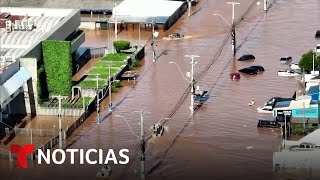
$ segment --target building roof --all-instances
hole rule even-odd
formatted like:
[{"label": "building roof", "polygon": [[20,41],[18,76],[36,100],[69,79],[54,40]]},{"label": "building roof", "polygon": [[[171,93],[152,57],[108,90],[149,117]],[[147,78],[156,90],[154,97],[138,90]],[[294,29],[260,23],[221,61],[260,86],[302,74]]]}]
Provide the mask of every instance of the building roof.
[{"label": "building roof", "polygon": [[311,86],[308,91],[307,93],[308,95],[315,94],[319,94],[319,85],[315,85],[317,86]]},{"label": "building roof", "polygon": [[312,101],[310,96],[303,96],[303,99],[302,97],[298,97],[301,99],[294,100],[290,102],[290,108],[293,109],[305,108],[309,108],[311,104]]},{"label": "building roof", "polygon": [[[0,28],[0,45],[1,49],[0,54],[0,69],[10,66],[10,64],[20,57],[24,55],[29,48],[33,46],[37,42],[46,38],[48,34],[53,34],[52,30],[56,25],[60,23],[62,19],[71,13],[74,9],[59,9],[37,8],[30,8],[8,7],[1,7],[0,11],[0,15],[1,21],[6,22],[6,21],[11,22],[12,26],[9,26],[11,30],[7,30],[6,28]],[[27,27],[28,24],[33,25],[31,29],[23,30],[20,28]],[[20,24],[20,26],[16,25]]]},{"label": "building roof", "polygon": [[1,108],[5,106],[8,102],[5,101],[15,92],[31,77],[28,71],[23,67],[21,67],[19,71],[16,73],[7,81],[1,86],[0,87],[1,96],[0,97],[0,102]]},{"label": "building roof", "polygon": [[122,22],[139,23],[153,23],[151,22],[160,23],[165,23],[171,15],[172,16],[184,3],[185,2],[178,1],[156,0],[124,0],[124,1],[114,8],[113,9],[112,16],[109,20],[108,22],[113,23],[117,20],[119,22],[124,21]]},{"label": "building roof", "polygon": [[279,101],[281,102],[276,102],[276,103],[274,107],[275,108],[280,108],[289,107],[291,102],[292,101]]}]

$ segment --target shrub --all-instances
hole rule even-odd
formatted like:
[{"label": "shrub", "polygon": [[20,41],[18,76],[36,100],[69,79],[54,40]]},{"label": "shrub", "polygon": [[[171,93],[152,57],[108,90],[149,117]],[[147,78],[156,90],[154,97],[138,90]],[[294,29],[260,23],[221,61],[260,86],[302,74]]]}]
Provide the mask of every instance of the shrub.
[{"label": "shrub", "polygon": [[42,42],[44,62],[48,91],[50,96],[55,95],[69,95],[71,91],[72,85],[72,67],[71,50],[71,46],[70,42],[66,41],[47,40]]},{"label": "shrub", "polygon": [[83,99],[84,99],[85,105],[86,107],[88,104],[92,99],[91,97],[85,97],[83,98],[81,98],[76,102],[75,107],[78,108],[83,108]]},{"label": "shrub", "polygon": [[121,81],[117,80],[116,80],[114,81],[113,82],[111,87],[111,91],[113,92],[117,92],[117,89],[120,87],[122,87]]},{"label": "shrub", "polygon": [[[313,53],[310,49],[310,51],[302,55],[302,56],[299,62],[299,66],[301,69],[304,68],[304,70],[311,71],[313,68]],[[318,69],[320,65],[320,58],[319,56],[316,60],[315,58],[315,69]]]},{"label": "shrub", "polygon": [[114,47],[118,53],[119,52],[122,50],[126,50],[130,48],[130,43],[129,41],[120,40],[118,41],[114,41],[113,43]]},{"label": "shrub", "polygon": [[303,124],[293,124],[291,125],[292,129],[292,132],[293,134],[302,135],[305,133],[310,133],[317,129],[319,127],[315,126],[311,126],[311,124],[305,124],[305,129],[303,128]]}]

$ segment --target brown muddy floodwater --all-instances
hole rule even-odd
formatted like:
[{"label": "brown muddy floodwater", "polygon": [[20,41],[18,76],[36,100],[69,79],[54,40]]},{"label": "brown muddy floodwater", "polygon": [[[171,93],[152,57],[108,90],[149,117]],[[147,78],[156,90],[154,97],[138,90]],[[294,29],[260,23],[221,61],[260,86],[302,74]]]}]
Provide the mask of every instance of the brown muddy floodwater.
[{"label": "brown muddy floodwater", "polygon": [[[279,64],[279,58],[284,55],[289,55],[293,57],[293,62],[298,62],[302,54],[311,49],[317,44],[314,35],[320,23],[320,0],[275,0],[269,1],[269,11],[264,14],[262,2],[259,9],[254,0],[238,0],[241,4],[236,6],[236,19],[242,15],[253,2],[255,4],[237,27],[237,39],[238,51],[235,59],[248,52],[256,56],[256,60],[252,62],[238,62],[232,58],[230,40],[226,43],[219,56],[209,69],[197,82],[200,87],[210,90],[211,96],[207,103],[197,111],[193,119],[189,120],[189,96],[178,110],[165,125],[167,130],[162,137],[148,141],[146,152],[146,165],[147,179],[241,179],[252,180],[273,178],[272,167],[272,157],[280,137],[278,131],[256,129],[256,125],[259,118],[271,118],[271,116],[258,114],[256,108],[273,96],[292,96],[299,86],[296,78],[277,77],[277,70],[288,68],[288,64]],[[168,32],[160,32],[161,37],[157,37],[157,54],[164,52],[153,66],[150,42],[147,43],[146,50],[145,62],[136,86],[131,90],[132,83],[122,89],[113,98],[117,103],[127,96],[116,108],[111,115],[104,119],[100,126],[95,123],[95,113],[64,143],[71,148],[81,148],[85,149],[96,148],[108,149],[112,148],[117,151],[122,148],[130,149],[130,163],[126,165],[110,165],[113,169],[111,179],[139,179],[140,166],[139,149],[139,139],[133,136],[122,119],[113,115],[119,114],[125,116],[137,135],[140,131],[140,116],[132,111],[142,108],[152,113],[145,115],[145,131],[162,118],[167,117],[178,102],[188,85],[174,65],[167,63],[173,61],[179,65],[184,73],[190,69],[190,59],[183,57],[187,54],[199,55],[195,69],[196,74],[201,72],[218,52],[228,32],[228,27],[222,19],[211,14],[218,13],[222,15],[230,22],[231,16],[231,5],[226,4],[226,0],[208,0],[201,3],[193,9],[194,14],[189,18],[186,13]],[[97,172],[102,166],[98,165],[39,165],[35,163],[27,170],[4,168],[9,162],[1,160],[7,179],[26,179],[30,177],[37,179],[56,177],[62,179],[69,177],[81,179],[94,179]],[[108,46],[115,38],[107,39],[108,35],[114,36],[112,32],[104,31],[86,31],[86,41],[84,46]],[[232,72],[253,65],[262,65],[266,71],[262,74],[251,76],[242,75],[240,81],[231,81],[228,75]],[[174,32],[194,37],[189,39],[170,41],[160,38]],[[129,27],[129,31],[123,31],[118,35],[117,39],[134,39],[138,43],[138,33],[136,29],[133,33]],[[141,41],[146,42],[150,36],[150,31],[143,31],[141,33]],[[253,98],[256,103],[254,107],[249,107],[248,103]],[[103,116],[108,114],[107,109],[103,109]]]}]

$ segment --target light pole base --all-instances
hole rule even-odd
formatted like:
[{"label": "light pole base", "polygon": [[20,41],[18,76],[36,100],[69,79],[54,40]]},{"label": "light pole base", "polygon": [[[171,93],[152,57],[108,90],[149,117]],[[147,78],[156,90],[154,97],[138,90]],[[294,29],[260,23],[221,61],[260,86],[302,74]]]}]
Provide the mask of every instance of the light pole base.
[{"label": "light pole base", "polygon": [[100,124],[100,118],[98,116],[97,118],[96,121],[97,119],[97,124]]},{"label": "light pole base", "polygon": [[110,113],[112,110],[112,104],[109,104],[108,109]]}]

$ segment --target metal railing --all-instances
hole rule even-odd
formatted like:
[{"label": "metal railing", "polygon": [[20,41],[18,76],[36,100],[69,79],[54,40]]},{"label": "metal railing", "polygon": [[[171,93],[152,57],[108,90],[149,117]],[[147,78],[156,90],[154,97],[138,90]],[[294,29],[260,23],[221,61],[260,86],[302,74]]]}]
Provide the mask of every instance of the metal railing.
[{"label": "metal railing", "polygon": [[57,135],[58,133],[58,131],[50,129],[38,129],[22,128],[14,128],[15,135],[17,136],[21,136],[38,137],[53,137]]}]

